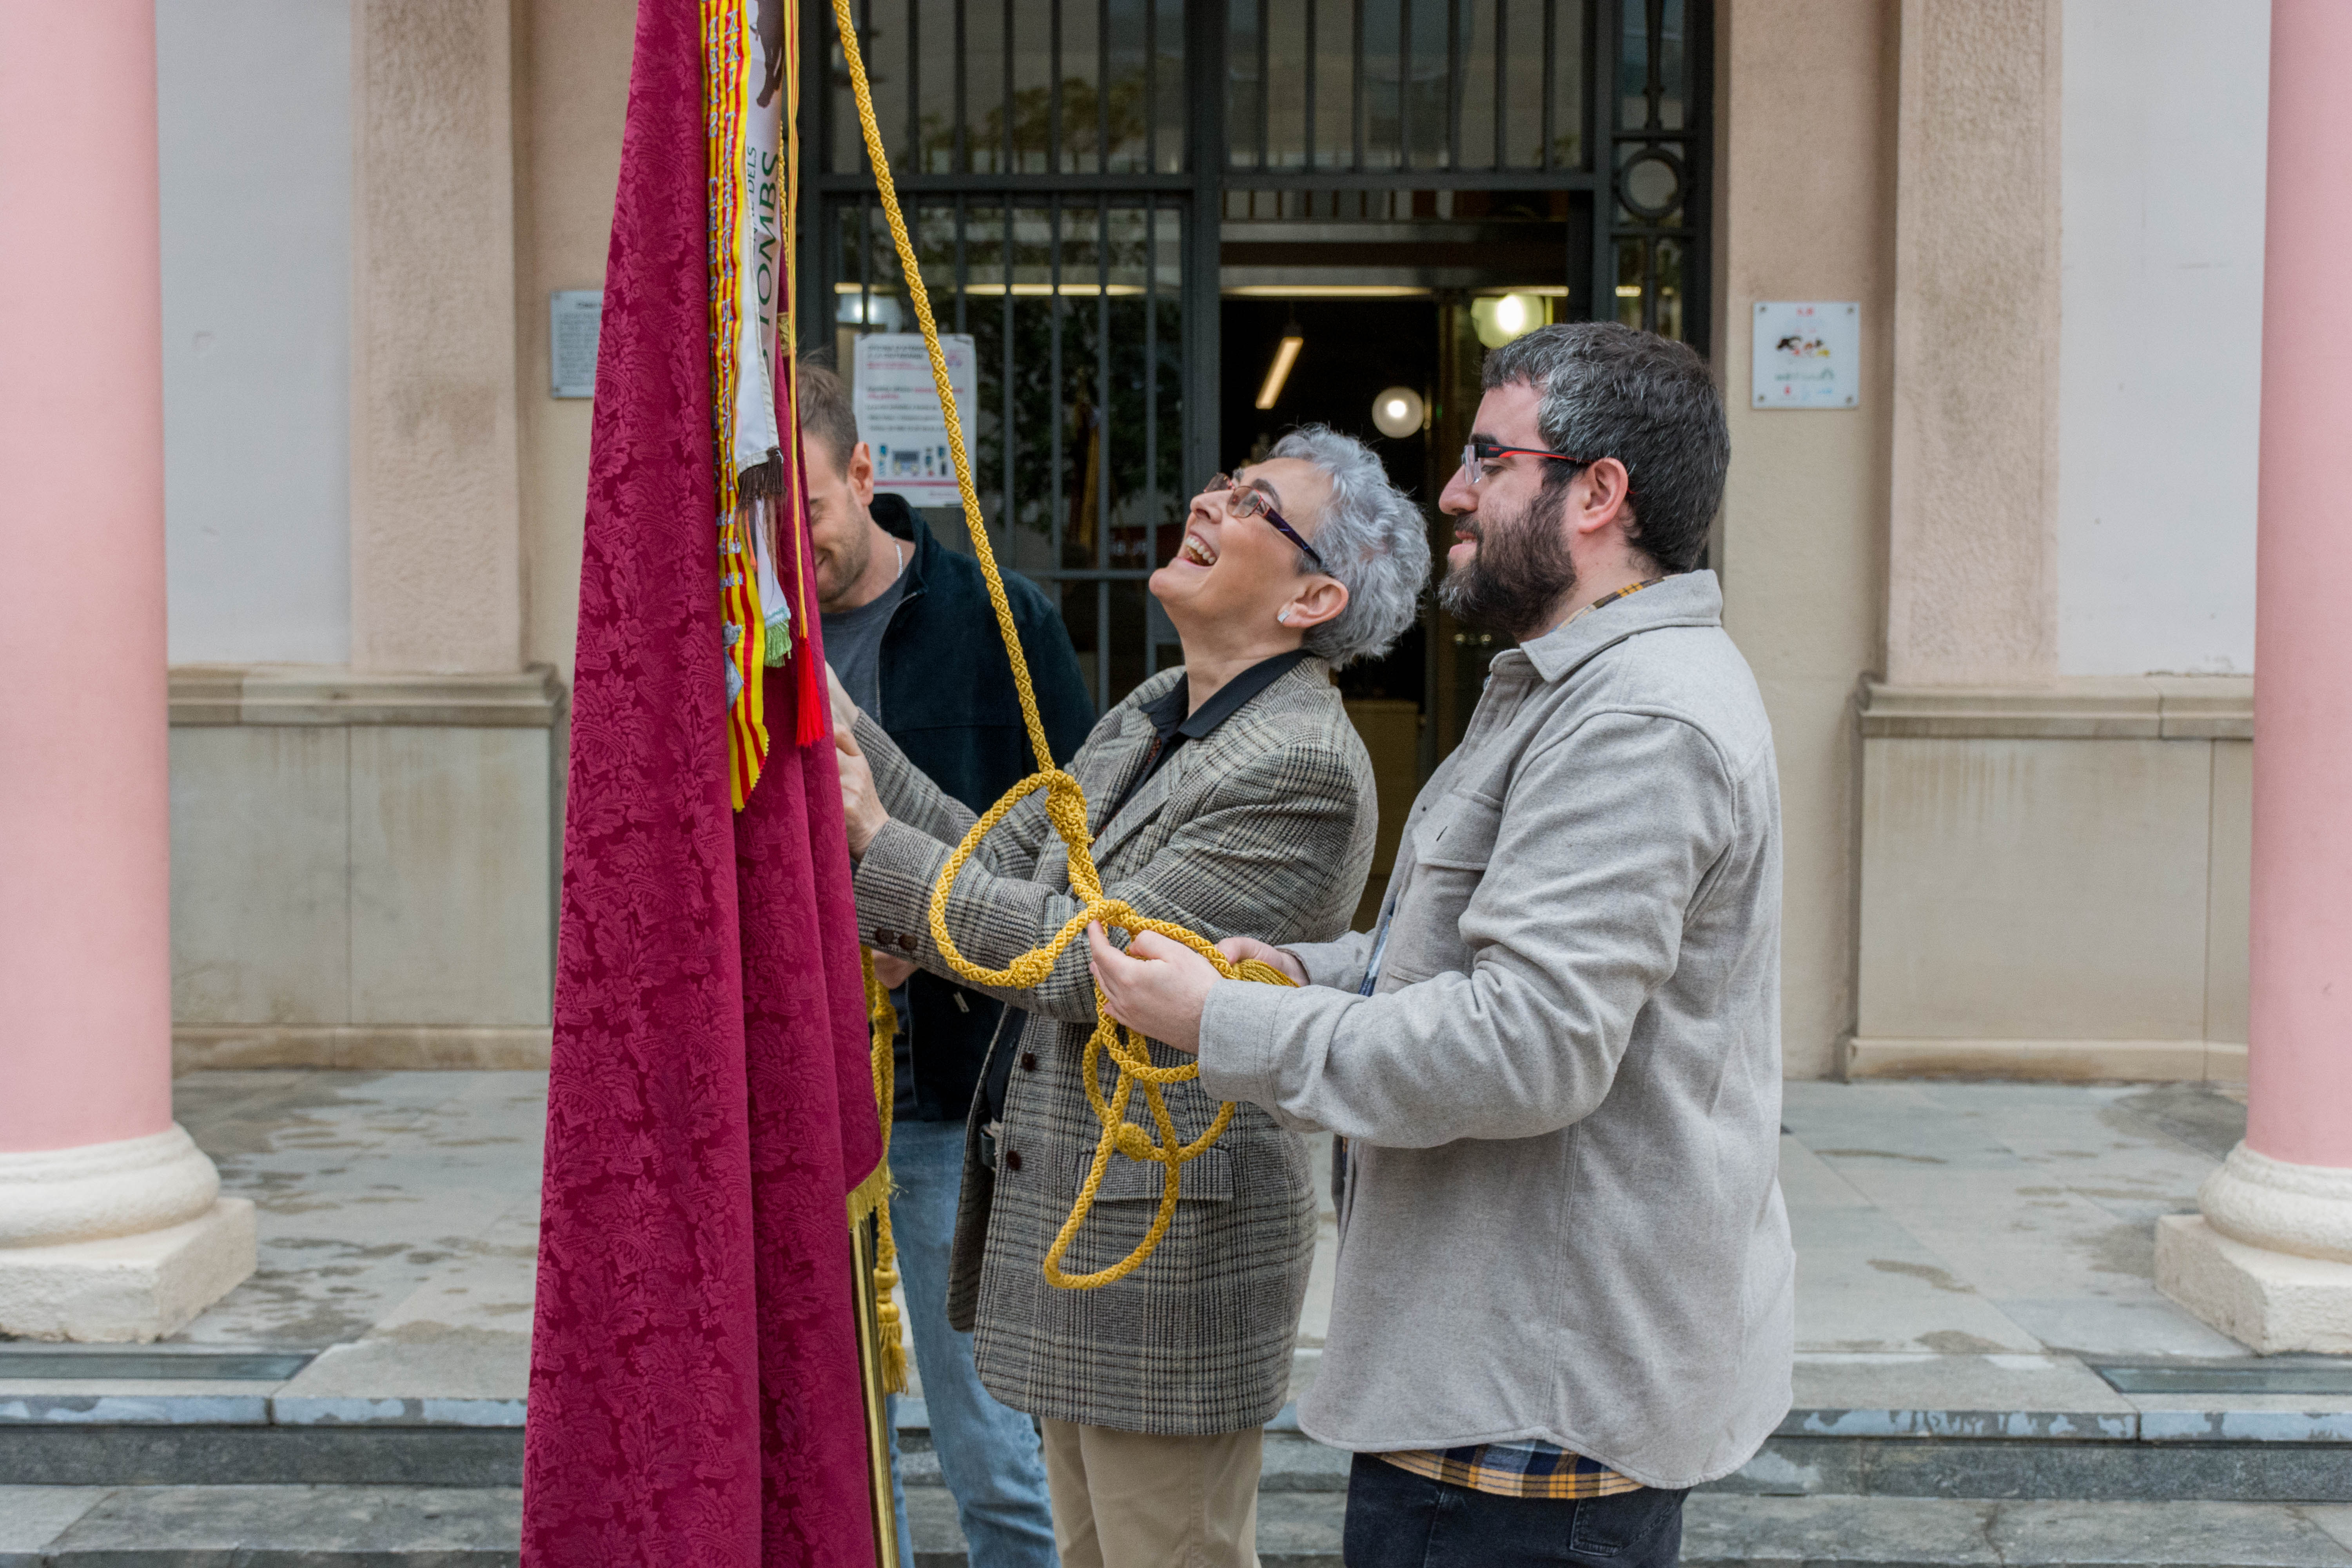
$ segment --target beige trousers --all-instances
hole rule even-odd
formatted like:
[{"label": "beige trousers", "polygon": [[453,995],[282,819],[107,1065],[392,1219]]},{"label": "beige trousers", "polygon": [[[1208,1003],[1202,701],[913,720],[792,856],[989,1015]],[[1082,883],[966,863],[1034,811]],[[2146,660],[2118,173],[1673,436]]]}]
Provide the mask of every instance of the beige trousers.
[{"label": "beige trousers", "polygon": [[1255,1509],[1264,1436],[1260,1429],[1204,1436],[1171,1436],[1139,1434],[1048,1419],[1043,1422],[1045,1452],[1057,1546],[1063,1568],[1257,1568]]}]

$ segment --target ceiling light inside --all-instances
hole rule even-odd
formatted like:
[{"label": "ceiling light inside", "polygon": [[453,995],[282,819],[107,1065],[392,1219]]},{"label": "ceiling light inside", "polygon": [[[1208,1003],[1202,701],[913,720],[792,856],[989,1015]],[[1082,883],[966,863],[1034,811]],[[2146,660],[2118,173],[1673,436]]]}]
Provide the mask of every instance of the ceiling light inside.
[{"label": "ceiling light inside", "polygon": [[1471,302],[1472,326],[1482,345],[1496,349],[1549,321],[1552,312],[1550,298],[1530,291],[1517,291],[1475,299]]},{"label": "ceiling light inside", "polygon": [[1303,346],[1303,335],[1287,335],[1281,339],[1255,400],[1255,406],[1260,410],[1270,410],[1281,395],[1286,381]]},{"label": "ceiling light inside", "polygon": [[1425,405],[1423,396],[1409,387],[1399,385],[1387,388],[1374,399],[1372,409],[1373,423],[1383,434],[1395,439],[1418,432],[1425,422]]},{"label": "ceiling light inside", "polygon": [[1425,286],[1368,284],[1247,284],[1224,287],[1220,291],[1225,298],[1288,299],[1416,299],[1432,297],[1436,290]]}]

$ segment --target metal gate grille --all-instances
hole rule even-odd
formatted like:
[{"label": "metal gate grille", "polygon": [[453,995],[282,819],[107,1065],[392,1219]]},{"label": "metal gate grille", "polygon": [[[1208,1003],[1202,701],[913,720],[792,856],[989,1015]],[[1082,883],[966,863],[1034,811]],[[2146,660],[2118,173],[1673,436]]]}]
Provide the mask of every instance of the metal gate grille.
[{"label": "metal gate grille", "polygon": [[[1452,226],[1505,223],[1559,247],[1557,271],[1527,280],[1552,320],[1607,315],[1706,345],[1710,5],[1697,0],[858,0],[863,43],[928,287],[944,329],[971,333],[982,360],[973,450],[986,526],[1003,561],[1039,583],[1062,608],[1098,706],[1108,706],[1173,655],[1173,636],[1142,584],[1174,551],[1192,488],[1234,453],[1219,453],[1221,245],[1257,250],[1263,225],[1325,221],[1346,226],[1289,235],[1297,245],[1419,245]],[[863,154],[837,47],[804,56],[822,221],[813,227],[799,308],[846,371],[856,333],[915,329]],[[1432,278],[1454,337],[1465,334],[1469,295]],[[809,0],[804,37],[831,39],[830,6]],[[961,537],[961,515],[939,509],[926,515],[952,542]]]},{"label": "metal gate grille", "polygon": [[1235,170],[1378,173],[1393,171],[1555,173],[1584,170],[1590,139],[1588,71],[1594,14],[1584,0],[1230,0],[1229,165]]},{"label": "metal gate grille", "polygon": [[1615,50],[1617,89],[1609,100],[1614,200],[1612,234],[1616,316],[1622,321],[1708,348],[1706,237],[1711,172],[1711,31],[1706,6],[1696,0],[1612,0],[1622,6]]},{"label": "metal gate grille", "polygon": [[[860,28],[879,121],[898,176],[1180,174],[1187,167],[1184,0],[859,0]],[[840,59],[829,6],[820,12],[830,76],[824,126],[826,171],[861,176],[866,167],[854,101]]]}]

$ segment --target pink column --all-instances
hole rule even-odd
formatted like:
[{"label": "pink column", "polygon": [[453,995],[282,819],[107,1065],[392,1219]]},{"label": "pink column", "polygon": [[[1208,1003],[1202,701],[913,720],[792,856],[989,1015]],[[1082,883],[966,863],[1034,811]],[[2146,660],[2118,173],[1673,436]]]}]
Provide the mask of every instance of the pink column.
[{"label": "pink column", "polygon": [[2352,249],[2352,102],[2341,86],[2352,66],[2352,6],[2342,0],[2273,0],[2258,533],[2248,1136],[2200,1188],[2200,1215],[2168,1215],[2158,1221],[2155,1279],[2164,1292],[2256,1351],[2352,1353],[2352,497],[2344,467],[2345,430],[2352,425],[2352,294],[2341,285],[2342,260]]},{"label": "pink column", "polygon": [[0,1154],[110,1142],[171,1130],[167,742],[156,65],[152,0],[0,4]]},{"label": "pink column", "polygon": [[2248,1147],[2272,1159],[2305,1166],[2352,1167],[2352,291],[2345,279],[2352,236],[2352,12],[2343,0],[2275,0],[2273,16],[2259,506]]},{"label": "pink column", "polygon": [[0,0],[0,1333],[51,1340],[144,1341],[173,1332],[254,1270],[257,1236],[250,1201],[219,1196],[215,1167],[172,1120],[169,826],[155,28],[152,0]]}]

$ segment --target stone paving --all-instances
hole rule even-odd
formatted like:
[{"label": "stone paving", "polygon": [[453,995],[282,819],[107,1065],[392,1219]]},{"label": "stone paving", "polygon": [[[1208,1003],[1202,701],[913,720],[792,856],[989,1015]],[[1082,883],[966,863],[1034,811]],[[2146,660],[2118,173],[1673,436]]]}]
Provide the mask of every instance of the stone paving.
[{"label": "stone paving", "polygon": [[[1942,1385],[2080,1384],[2043,1363],[2086,1358],[2235,1358],[2247,1352],[2158,1294],[2152,1281],[2155,1218],[2193,1209],[2197,1186],[2242,1133],[2242,1107],[2221,1094],[2197,1088],[1805,1082],[1788,1085],[1781,1176],[1799,1252],[1799,1349],[1825,1405],[1873,1386],[1902,1404]],[[523,1072],[331,1072],[280,1069],[188,1074],[177,1081],[179,1119],[220,1165],[226,1191],[254,1198],[259,1210],[260,1267],[255,1277],[178,1336],[185,1344],[339,1348],[304,1370],[280,1397],[521,1398],[532,1287],[545,1075]],[[1331,1239],[1327,1193],[1325,1229],[1300,1343],[1313,1351],[1328,1321]]]},{"label": "stone paving", "polygon": [[2154,1226],[2159,1215],[2194,1211],[2197,1186],[2243,1132],[2240,1104],[2207,1089],[1917,1083],[1790,1084],[1785,1100],[1781,1179],[1799,1251],[1799,1348],[1816,1355],[1885,1353],[2231,1357],[2247,1352],[2160,1295],[2152,1284]]},{"label": "stone paving", "polygon": [[[2131,1419],[2149,1400],[2118,1394],[2084,1368],[2084,1361],[2243,1357],[2245,1351],[2159,1295],[2151,1279],[2156,1217],[2193,1209],[2196,1187],[2242,1132],[2242,1106],[2200,1088],[1805,1082],[1788,1086],[1781,1175],[1799,1252],[1799,1409],[2067,1413]],[[258,1272],[172,1342],[323,1351],[287,1384],[205,1392],[269,1399],[274,1420],[519,1422],[526,1379],[545,1079],[530,1072],[340,1072],[268,1069],[187,1074],[176,1082],[179,1118],[219,1164],[226,1190],[257,1201],[261,1236]],[[1330,1230],[1327,1193],[1325,1231],[1301,1333],[1300,1380],[1310,1380],[1328,1310]],[[53,1401],[82,1392],[53,1382],[0,1386],[0,1399]]]}]

